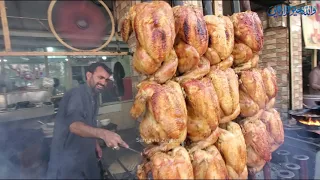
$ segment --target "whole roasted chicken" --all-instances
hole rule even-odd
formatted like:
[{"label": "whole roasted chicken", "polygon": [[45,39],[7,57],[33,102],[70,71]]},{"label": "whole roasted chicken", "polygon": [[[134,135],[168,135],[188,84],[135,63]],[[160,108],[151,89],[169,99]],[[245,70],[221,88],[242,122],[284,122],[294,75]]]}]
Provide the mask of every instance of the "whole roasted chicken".
[{"label": "whole roasted chicken", "polygon": [[264,84],[266,94],[268,98],[268,102],[266,106],[266,109],[270,109],[274,106],[275,102],[275,98],[277,94],[278,91],[277,80],[276,74],[273,68],[269,66],[261,70],[261,73]]},{"label": "whole roasted chicken", "polygon": [[151,155],[158,151],[163,151],[165,152],[178,146],[186,139],[187,131],[187,111],[183,93],[179,84],[173,81],[167,81],[165,84],[161,85],[153,81],[143,81],[138,86],[139,90],[135,98],[135,100],[130,112],[133,118],[137,118],[145,112],[144,116],[140,124],[140,134],[143,141],[147,144],[156,146],[146,149],[145,153]]},{"label": "whole roasted chicken", "polygon": [[176,38],[174,48],[178,57],[178,70],[180,74],[182,74],[194,68],[199,64],[200,58],[206,51],[208,47],[208,33],[205,21],[203,16],[202,9],[198,8],[194,6],[189,6],[177,6],[173,7],[173,10],[175,22],[175,26]]},{"label": "whole roasted chicken", "polygon": [[265,108],[267,103],[268,103],[268,97],[266,94],[266,92],[263,79],[261,73],[262,72],[258,69],[252,69],[250,70],[242,71],[240,75],[240,80],[239,96],[240,104],[241,116],[246,117],[250,117],[256,114],[260,109],[264,109]]},{"label": "whole roasted chicken", "polygon": [[134,53],[133,60],[133,66],[136,71],[144,75],[148,75],[150,79],[159,83],[163,83],[170,79],[175,75],[178,63],[177,56],[173,48],[174,42],[176,36],[175,29],[175,23],[172,9],[170,5],[163,1],[156,1],[152,2],[146,2],[137,4],[131,7],[128,13],[122,23],[121,33],[123,41],[127,42],[132,33],[134,31],[137,42],[136,52]]},{"label": "whole roasted chicken", "polygon": [[147,158],[144,163],[138,166],[137,175],[138,179],[148,179],[148,173],[152,171],[152,175],[153,179],[194,179],[193,169],[192,166],[190,159],[189,154],[185,148],[180,146],[176,147],[167,153],[161,152],[157,152],[153,155],[152,156]]},{"label": "whole roasted chicken", "polygon": [[264,40],[263,35],[263,27],[260,19],[256,12],[249,11],[243,12],[235,13],[230,17],[233,23],[235,38],[235,42],[233,51],[235,71],[238,72],[252,68],[256,67],[259,59],[258,54],[262,49]]},{"label": "whole roasted chicken", "polygon": [[247,179],[248,177],[248,172],[246,164],[247,164],[247,156],[245,140],[240,127],[237,123],[231,121],[220,126],[224,129],[220,129],[221,133],[216,143],[215,144],[222,156],[224,160],[225,161],[229,179]]},{"label": "whole roasted chicken", "polygon": [[[234,31],[233,24],[228,16],[223,16],[207,15],[203,17],[205,21],[207,26],[208,32],[209,37],[208,48],[204,56],[210,61],[210,65],[215,65],[229,58],[233,61],[233,57],[230,57],[234,47]],[[224,68],[228,68],[231,67],[233,62],[229,63],[226,64],[228,65]]]},{"label": "whole roasted chicken", "polygon": [[277,148],[278,150],[279,146],[283,144],[284,140],[284,133],[283,124],[280,117],[279,113],[274,109],[269,109],[271,110],[265,111],[263,112],[260,118],[262,122],[266,125],[266,128],[269,134],[269,142],[271,146],[271,152],[274,152]]},{"label": "whole roasted chicken", "polygon": [[244,119],[239,123],[242,129],[242,132],[245,138],[246,145],[247,151],[247,163],[248,169],[250,174],[255,174],[261,170],[264,167],[265,163],[271,160],[271,147],[269,143],[269,134],[266,128],[266,126],[260,119],[261,113],[262,115],[263,110],[260,110],[256,115]]},{"label": "whole roasted chicken", "polygon": [[193,167],[194,177],[196,179],[228,179],[228,172],[224,161],[220,153],[217,148],[213,145],[210,146],[204,149],[198,149],[194,151],[194,152],[190,154]]},{"label": "whole roasted chicken", "polygon": [[210,143],[204,143],[208,137],[212,134],[211,139],[217,139],[215,131],[218,125],[220,118],[219,102],[215,91],[210,79],[208,78],[204,78],[200,80],[192,79],[184,81],[181,85],[185,91],[186,97],[186,101],[188,113],[187,132],[187,137],[193,142],[198,142],[202,147],[197,148],[204,149],[203,144],[208,144],[204,146],[212,145],[216,140],[211,140],[210,139],[211,143],[207,140]]},{"label": "whole roasted chicken", "polygon": [[239,88],[238,77],[235,73],[233,69],[229,68],[228,67],[225,71],[221,69],[216,66],[212,66],[207,76],[211,79],[213,85],[216,93],[218,97],[220,108],[220,119],[219,123],[226,123],[233,120],[237,118],[237,117],[240,113],[239,94]]}]

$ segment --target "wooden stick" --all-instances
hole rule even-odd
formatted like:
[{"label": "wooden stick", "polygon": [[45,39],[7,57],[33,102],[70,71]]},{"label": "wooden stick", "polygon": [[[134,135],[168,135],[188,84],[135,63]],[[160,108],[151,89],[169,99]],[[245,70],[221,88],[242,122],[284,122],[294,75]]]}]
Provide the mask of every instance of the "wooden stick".
[{"label": "wooden stick", "polygon": [[3,0],[1,1],[0,2],[0,13],[2,25],[4,39],[5,49],[7,51],[11,51],[11,43],[10,39],[9,30],[8,24],[6,11],[5,2],[4,0]]},{"label": "wooden stick", "polygon": [[97,52],[87,51],[81,51],[79,52],[0,52],[0,57],[13,56],[91,56],[119,56],[128,55],[128,52],[122,52],[120,53],[116,52],[112,52],[104,51],[106,52],[101,51]]}]

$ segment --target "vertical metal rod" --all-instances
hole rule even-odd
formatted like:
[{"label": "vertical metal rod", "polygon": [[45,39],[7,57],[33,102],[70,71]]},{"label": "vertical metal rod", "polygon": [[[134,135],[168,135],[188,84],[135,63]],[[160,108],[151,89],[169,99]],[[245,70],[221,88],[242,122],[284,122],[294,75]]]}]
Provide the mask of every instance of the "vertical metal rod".
[{"label": "vertical metal rod", "polygon": [[241,12],[240,5],[240,4],[239,0],[233,0],[232,3],[232,7],[233,13],[236,13]]},{"label": "vertical metal rod", "polygon": [[250,0],[240,0],[241,7],[242,11],[252,10],[251,9]]},{"label": "vertical metal rod", "polygon": [[0,13],[2,26],[4,39],[5,49],[5,51],[11,51],[11,44],[9,30],[7,18],[6,8],[5,6],[5,2],[6,1],[2,0],[0,2]]},{"label": "vertical metal rod", "polygon": [[203,9],[204,15],[213,15],[212,2],[212,0],[202,0]]},{"label": "vertical metal rod", "polygon": [[271,179],[271,169],[269,163],[267,162],[263,168],[264,179]]},{"label": "vertical metal rod", "polygon": [[173,7],[176,6],[182,6],[183,5],[183,1],[181,0],[172,0]]}]

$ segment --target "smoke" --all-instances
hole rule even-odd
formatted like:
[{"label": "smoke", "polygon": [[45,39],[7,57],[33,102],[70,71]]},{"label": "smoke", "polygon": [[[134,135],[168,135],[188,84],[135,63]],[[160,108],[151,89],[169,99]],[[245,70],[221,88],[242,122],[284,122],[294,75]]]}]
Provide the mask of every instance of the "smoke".
[{"label": "smoke", "polygon": [[43,161],[45,153],[45,150],[43,145],[44,139],[43,133],[41,130],[27,129],[19,129],[21,128],[14,129],[10,129],[7,127],[2,127],[1,125],[0,130],[0,179],[12,179],[45,178],[46,166],[42,165],[47,163]]}]

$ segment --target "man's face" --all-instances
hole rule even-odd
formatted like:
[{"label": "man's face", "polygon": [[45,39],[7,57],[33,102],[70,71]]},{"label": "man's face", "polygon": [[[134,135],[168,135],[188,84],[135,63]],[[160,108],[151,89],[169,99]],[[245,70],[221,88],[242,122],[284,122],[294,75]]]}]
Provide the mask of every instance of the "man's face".
[{"label": "man's face", "polygon": [[97,67],[94,73],[87,72],[86,76],[87,76],[88,85],[97,93],[99,93],[103,91],[107,84],[107,80],[109,79],[110,75],[101,67]]}]

